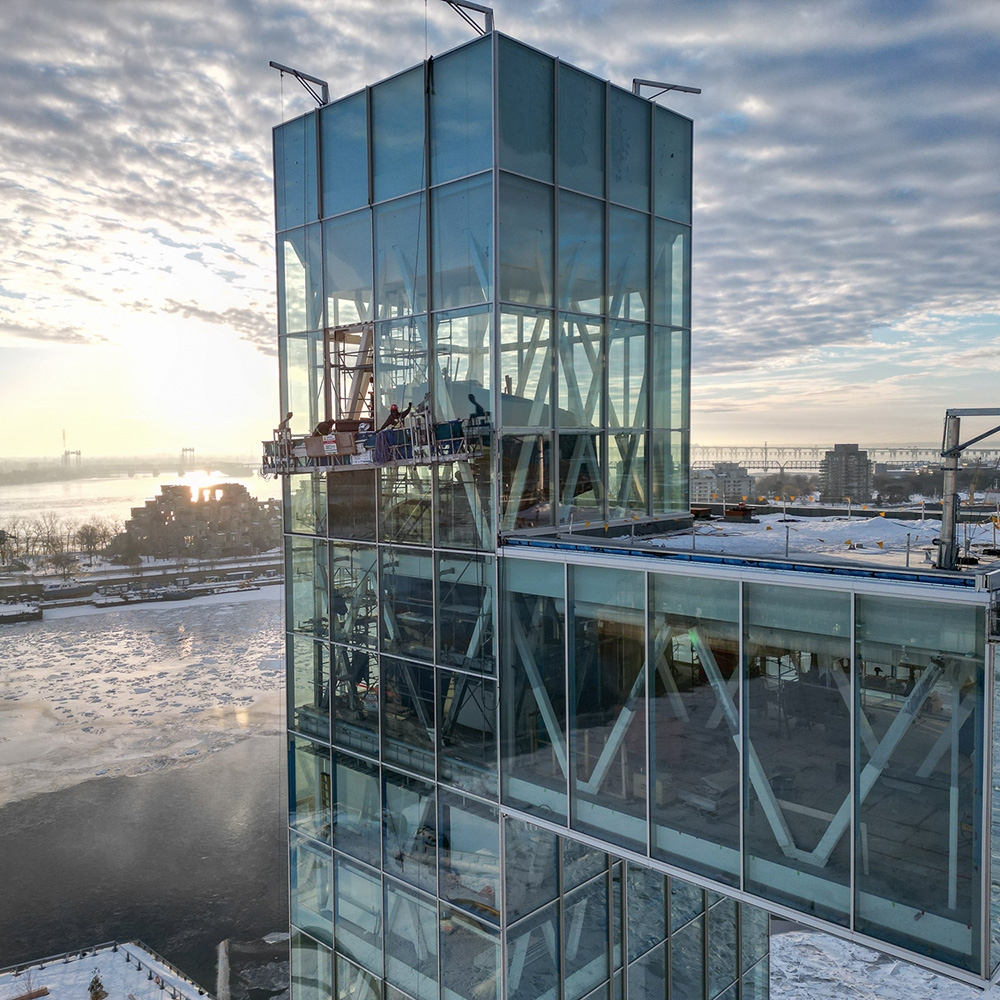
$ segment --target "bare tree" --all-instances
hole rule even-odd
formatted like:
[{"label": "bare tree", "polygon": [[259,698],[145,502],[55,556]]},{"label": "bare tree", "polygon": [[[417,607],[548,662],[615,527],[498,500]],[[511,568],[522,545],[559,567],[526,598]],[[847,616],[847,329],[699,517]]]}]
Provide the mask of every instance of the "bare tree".
[{"label": "bare tree", "polygon": [[76,544],[88,555],[91,565],[97,551],[103,547],[105,531],[99,523],[95,521],[83,524],[76,532],[75,537]]}]

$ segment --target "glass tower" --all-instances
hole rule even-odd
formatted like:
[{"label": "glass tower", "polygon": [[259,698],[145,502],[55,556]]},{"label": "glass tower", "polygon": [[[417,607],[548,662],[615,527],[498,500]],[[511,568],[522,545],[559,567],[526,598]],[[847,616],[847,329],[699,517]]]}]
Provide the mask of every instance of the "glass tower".
[{"label": "glass tower", "polygon": [[993,646],[986,641],[989,596],[974,588],[854,578],[820,581],[800,571],[675,561],[630,551],[626,538],[687,517],[692,121],[500,34],[496,32],[278,127],[274,132],[282,429],[266,444],[265,465],[285,475],[292,1000],[355,996],[403,1000],[757,999],[768,995],[768,910],[975,977],[990,972],[989,868],[987,732]]}]

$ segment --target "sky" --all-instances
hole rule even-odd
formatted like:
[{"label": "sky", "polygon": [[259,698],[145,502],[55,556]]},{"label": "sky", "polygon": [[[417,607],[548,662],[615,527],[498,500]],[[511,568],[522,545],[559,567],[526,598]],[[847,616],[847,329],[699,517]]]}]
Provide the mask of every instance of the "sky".
[{"label": "sky", "polygon": [[[702,87],[702,95],[671,94],[659,101],[695,119],[692,441],[699,444],[932,442],[939,439],[946,406],[1000,406],[1000,4],[995,0],[495,0],[496,28],[628,88],[634,76]],[[252,455],[278,419],[270,128],[314,106],[295,81],[268,68],[271,59],[330,80],[333,99],[468,40],[472,30],[440,0],[36,0],[0,7],[0,457],[59,455],[64,445],[92,456],[180,451]]]}]

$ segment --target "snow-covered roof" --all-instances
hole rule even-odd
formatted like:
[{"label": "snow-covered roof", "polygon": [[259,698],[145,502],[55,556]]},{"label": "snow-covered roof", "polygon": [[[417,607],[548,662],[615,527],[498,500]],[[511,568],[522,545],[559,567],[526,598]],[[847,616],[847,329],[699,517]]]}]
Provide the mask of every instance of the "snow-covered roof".
[{"label": "snow-covered roof", "polygon": [[99,997],[100,993],[90,994],[90,988],[96,974],[106,995],[102,1000],[198,1000],[211,997],[145,946],[135,943],[102,945],[89,949],[14,967],[0,972],[0,1000],[65,1000],[86,1000]]}]

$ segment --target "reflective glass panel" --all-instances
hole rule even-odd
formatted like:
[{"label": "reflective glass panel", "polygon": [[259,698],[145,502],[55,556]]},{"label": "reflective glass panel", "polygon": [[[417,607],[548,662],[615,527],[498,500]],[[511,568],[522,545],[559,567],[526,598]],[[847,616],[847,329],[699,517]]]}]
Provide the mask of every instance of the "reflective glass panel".
[{"label": "reflective glass panel", "polygon": [[279,334],[322,329],[323,325],[321,225],[313,225],[289,231],[279,237],[277,250]]},{"label": "reflective glass panel", "polygon": [[609,841],[644,851],[646,834],[645,657],[645,574],[599,567],[570,566],[572,605],[570,656],[571,684],[570,746],[573,765],[572,825]]},{"label": "reflective glass panel", "polygon": [[332,861],[330,849],[290,832],[290,868],[289,872],[290,908],[290,918],[295,925],[329,946],[333,945],[332,908]]},{"label": "reflective glass panel", "polygon": [[663,513],[686,509],[688,499],[687,432],[655,432],[650,435],[650,452],[649,463],[651,480],[652,513]]},{"label": "reflective glass panel", "polygon": [[746,885],[762,896],[802,907],[841,924],[849,920],[850,842],[847,823],[837,817],[850,815],[851,608],[849,594],[747,583],[744,590],[747,670],[745,717],[747,732],[747,813],[744,820]]},{"label": "reflective glass panel", "polygon": [[496,799],[498,794],[496,733],[497,719],[497,689],[494,681],[439,668],[438,673],[438,717],[439,727],[438,770],[439,780],[487,798]]},{"label": "reflective glass panel", "polygon": [[587,317],[561,315],[559,319],[558,348],[558,399],[557,422],[561,428],[601,427],[603,382],[602,375],[604,364],[601,321]]},{"label": "reflective glass panel", "polygon": [[653,270],[653,322],[674,326],[690,327],[690,227],[657,219],[654,223]]},{"label": "reflective glass panel", "polygon": [[443,789],[439,793],[439,830],[440,897],[482,919],[496,924],[500,922],[499,814],[497,809]]},{"label": "reflective glass panel", "polygon": [[649,651],[652,674],[651,703],[652,821],[652,855],[731,883],[739,876],[739,588],[735,582],[671,575],[649,574]]},{"label": "reflective glass panel", "polygon": [[329,1000],[333,987],[332,953],[324,946],[292,927],[290,938],[290,971],[292,1000]]},{"label": "reflective glass panel", "polygon": [[289,532],[319,535],[326,535],[327,515],[326,479],[324,473],[313,473],[305,475],[287,476],[283,478],[283,507],[285,518],[285,530]]},{"label": "reflective glass panel", "polygon": [[552,524],[553,516],[550,500],[552,485],[552,449],[550,435],[504,435],[501,439],[501,483],[502,528],[506,530]]},{"label": "reflective glass panel", "polygon": [[742,978],[742,1000],[768,1000],[770,992],[769,958],[765,957]]},{"label": "reflective glass panel", "polygon": [[747,904],[741,904],[741,954],[742,968],[744,972],[768,954],[769,948],[770,926],[770,917],[766,910]]},{"label": "reflective glass panel", "polygon": [[286,538],[286,607],[287,629],[325,639],[329,639],[329,600],[327,554],[327,543],[303,537]]},{"label": "reflective glass panel", "polygon": [[323,215],[332,216],[368,205],[368,166],[366,94],[362,92],[324,107],[319,111],[321,146]]},{"label": "reflective glass panel", "polygon": [[488,36],[434,60],[429,66],[430,84],[430,116],[431,182],[436,184],[490,168],[492,160],[492,39]]},{"label": "reflective glass panel", "polygon": [[648,506],[648,493],[646,485],[646,459],[645,452],[646,434],[608,434],[608,518],[626,517],[645,512]]},{"label": "reflective glass panel", "polygon": [[276,218],[276,230],[282,230],[314,220],[317,216],[316,191],[316,153],[315,114],[311,113],[279,126],[274,131]]},{"label": "reflective glass panel", "polygon": [[649,870],[633,863],[627,863],[627,895],[628,957],[630,962],[667,938],[667,877],[661,873]]},{"label": "reflective glass panel", "polygon": [[418,550],[383,547],[380,551],[381,560],[382,612],[381,646],[383,651],[433,662],[434,657],[433,616],[433,561],[431,555]]},{"label": "reflective glass panel", "polygon": [[379,698],[380,682],[379,657],[376,653],[335,644],[331,647],[334,691],[333,700],[333,724],[332,741],[336,744],[358,750],[377,757],[379,752]]},{"label": "reflective glass panel", "polygon": [[498,1000],[500,993],[500,944],[499,931],[489,922],[474,918],[458,910],[441,905],[441,950],[442,1000]]},{"label": "reflective glass panel", "polygon": [[708,952],[709,996],[716,997],[730,986],[737,978],[739,974],[737,963],[737,903],[731,899],[723,899],[712,907],[708,914],[707,948]]},{"label": "reflective glass panel", "polygon": [[553,165],[553,59],[503,36],[498,36],[498,93],[497,97],[499,121],[498,148],[500,167],[545,181],[552,181]]},{"label": "reflective glass panel", "polygon": [[635,961],[628,968],[628,1000],[667,1000],[667,951],[666,944],[662,943],[646,953],[643,957]]},{"label": "reflective glass panel", "polygon": [[587,522],[604,516],[604,486],[602,474],[602,435],[561,433],[559,439],[559,524],[582,524],[587,527]]},{"label": "reflective glass panel", "polygon": [[334,542],[330,544],[331,582],[332,637],[335,642],[373,648],[377,648],[377,619],[378,587],[376,575],[376,550],[373,546]]},{"label": "reflective glass panel", "polygon": [[608,422],[610,427],[646,427],[647,417],[646,324],[615,322],[609,325],[607,377],[608,383]]},{"label": "reflective glass panel", "polygon": [[658,429],[682,428],[687,426],[686,370],[689,364],[688,345],[690,334],[686,331],[654,326],[652,337],[651,406],[651,427]]},{"label": "reflective glass panel", "polygon": [[419,66],[371,88],[372,150],[374,201],[381,201],[416,190],[425,184],[424,121],[425,80],[423,66]]},{"label": "reflective glass panel", "polygon": [[560,838],[562,857],[562,887],[564,892],[581,885],[607,870],[610,856],[603,852],[579,842],[566,838]]},{"label": "reflective glass panel", "polygon": [[566,1000],[578,1000],[609,979],[608,885],[605,878],[599,878],[565,894],[564,917],[567,925],[574,927],[574,933],[566,942],[564,957]]},{"label": "reflective glass panel", "polygon": [[487,672],[493,672],[494,600],[495,559],[484,556],[455,556],[439,555],[437,579],[439,609],[438,662],[465,669]]},{"label": "reflective glass panel", "polygon": [[[383,427],[393,405],[397,406],[401,417],[411,405],[418,408],[418,417],[428,403],[429,382],[428,370],[427,318],[421,316],[376,324],[375,358],[376,404],[375,408],[378,433],[389,433],[394,436],[383,440],[394,448],[393,456],[403,459],[412,458],[414,421],[403,420],[399,428]],[[376,437],[375,447],[376,453],[381,445]]]},{"label": "reflective glass panel", "polygon": [[434,521],[433,514],[431,470],[429,466],[412,465],[390,465],[378,469],[380,523],[380,540],[418,545],[430,545]]},{"label": "reflective glass panel", "polygon": [[505,821],[504,854],[505,901],[508,926],[521,917],[555,900],[558,894],[558,836],[541,828],[508,816]]},{"label": "reflective glass panel", "polygon": [[281,373],[281,395],[280,406],[282,414],[293,413],[288,426],[292,434],[303,435],[310,433],[319,421],[325,418],[324,376],[322,334],[310,334],[303,336],[287,336],[279,339],[279,361]]},{"label": "reflective glass panel", "polygon": [[438,927],[436,906],[433,901],[394,881],[385,879],[385,911],[386,917],[385,936],[386,980],[404,990],[415,1000],[436,1000],[438,993]]},{"label": "reflective glass panel", "polygon": [[428,782],[399,774],[383,767],[383,802],[384,870],[391,874],[431,893],[437,892],[437,834],[434,786]]},{"label": "reflective glass panel", "polygon": [[[438,379],[434,387],[435,420],[446,421],[476,416],[488,418],[491,409],[490,314],[486,308],[439,314],[435,317],[435,372]],[[479,407],[485,412],[479,415]]]},{"label": "reflective glass panel", "polygon": [[482,174],[477,177],[452,183],[432,191],[432,244],[434,275],[433,298],[435,308],[450,308],[487,302],[492,299],[493,253],[493,217],[492,174]]},{"label": "reflective glass panel", "polygon": [[691,187],[692,121],[661,107],[654,106],[654,168],[655,214],[685,223],[691,222]]},{"label": "reflective glass panel", "polygon": [[381,819],[379,771],[377,766],[344,753],[334,753],[333,779],[334,783],[333,816],[333,844],[336,849],[377,867],[381,864]]},{"label": "reflective glass panel", "polygon": [[559,184],[600,198],[604,198],[605,149],[604,144],[605,104],[606,86],[602,81],[561,62],[559,69]]},{"label": "reflective glass panel", "polygon": [[354,862],[335,852],[334,857],[336,950],[378,976],[382,976],[382,890],[380,872]]},{"label": "reflective glass panel", "polygon": [[530,915],[508,930],[508,947],[507,993],[509,997],[519,1000],[558,1000],[560,955],[558,905],[552,904]]},{"label": "reflective glass panel", "polygon": [[295,830],[315,839],[330,843],[331,821],[331,782],[329,750],[306,739],[296,738],[289,740],[289,825]]},{"label": "reflective glass panel", "polygon": [[326,741],[330,740],[329,661],[329,648],[327,644],[302,635],[288,635],[286,641],[288,690],[287,697],[289,727],[314,738]]},{"label": "reflective glass panel", "polygon": [[375,471],[366,469],[331,472],[328,487],[329,530],[332,537],[374,540],[376,535],[376,498]]},{"label": "reflective glass panel", "polygon": [[552,317],[550,313],[505,308],[500,317],[500,351],[499,364],[501,383],[501,402],[502,424],[507,429],[516,427],[533,428],[552,426],[551,404],[553,367],[552,344]]},{"label": "reflective glass panel", "polygon": [[608,151],[609,174],[608,181],[609,199],[643,211],[649,211],[650,143],[650,116],[651,102],[611,85],[609,89]]},{"label": "reflective glass panel", "polygon": [[601,313],[603,309],[604,259],[604,202],[564,191],[559,192],[559,232],[558,291],[560,308],[580,313]]},{"label": "reflective glass panel", "polygon": [[500,645],[504,678],[501,685],[504,741],[502,749],[503,800],[543,815],[566,816],[566,743],[565,590],[563,565],[507,558],[502,561],[504,611],[501,620],[504,629]]},{"label": "reflective glass panel", "polygon": [[619,319],[644,320],[648,317],[647,310],[649,283],[648,265],[649,259],[649,217],[633,211],[612,206],[609,212],[608,261],[608,313],[610,317]]},{"label": "reflective glass panel", "polygon": [[426,206],[424,194],[417,194],[376,206],[374,212],[375,280],[376,306],[376,318],[383,319],[425,312],[427,305]]},{"label": "reflective glass panel", "polygon": [[495,542],[490,469],[490,449],[486,447],[482,458],[469,462],[441,463],[434,467],[437,503],[437,540],[439,545],[455,548],[491,549]]},{"label": "reflective glass panel", "polygon": [[326,325],[334,327],[372,320],[372,220],[370,210],[366,209],[323,222],[324,260],[324,292],[326,300]]},{"label": "reflective glass panel", "polygon": [[705,996],[704,973],[703,932],[704,917],[699,917],[674,934],[671,940],[671,962],[670,997],[674,1000],[700,1000]]},{"label": "reflective glass panel", "polygon": [[675,877],[670,877],[670,925],[671,933],[675,932],[705,911],[705,892],[697,886]]},{"label": "reflective glass panel", "polygon": [[382,993],[382,981],[341,956],[336,954],[335,959],[336,981],[336,993],[338,1000],[380,1000]]},{"label": "reflective glass panel", "polygon": [[551,305],[553,301],[553,192],[551,187],[505,174],[500,174],[499,241],[500,300],[531,305]]},{"label": "reflective glass panel", "polygon": [[436,734],[434,683],[434,668],[428,665],[382,655],[381,660],[382,725],[382,758],[433,778],[435,771],[434,753]]},{"label": "reflective glass panel", "polygon": [[[971,969],[978,969],[979,933],[973,933],[980,909],[980,875],[976,857],[981,836],[983,674],[985,625],[982,608],[859,595],[856,604],[856,666],[859,698],[857,857],[863,860],[856,872],[856,926],[862,931]],[[838,815],[836,832],[843,828],[844,818]]]}]

